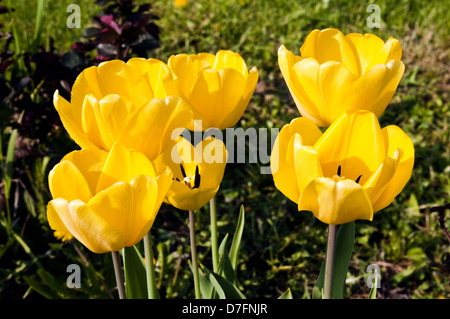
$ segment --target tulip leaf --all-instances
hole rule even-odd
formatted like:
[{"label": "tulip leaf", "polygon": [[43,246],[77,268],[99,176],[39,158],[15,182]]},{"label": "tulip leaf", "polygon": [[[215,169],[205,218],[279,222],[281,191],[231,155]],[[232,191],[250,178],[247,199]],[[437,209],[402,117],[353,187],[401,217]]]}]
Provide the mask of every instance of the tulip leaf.
[{"label": "tulip leaf", "polygon": [[280,295],[277,299],[293,299],[292,292],[291,294],[291,290],[289,287],[284,293]]},{"label": "tulip leaf", "polygon": [[369,293],[368,299],[377,299],[377,288],[380,288],[378,287],[377,286],[377,280],[373,280],[373,285]]},{"label": "tulip leaf", "polygon": [[[213,299],[214,287],[209,279],[209,276],[200,269],[198,269],[199,275],[199,282],[201,294],[202,295],[204,299]],[[192,271],[192,265],[189,259],[188,261],[189,265]],[[203,268],[204,268],[202,264],[201,266]]]},{"label": "tulip leaf", "polygon": [[126,288],[126,295],[128,299],[147,299],[148,297],[147,289],[146,284],[146,273],[145,266],[143,258],[141,254],[135,245],[130,247],[125,247],[123,250],[123,257],[125,278]]},{"label": "tulip leaf", "polygon": [[236,271],[241,241],[243,233],[245,221],[245,210],[243,205],[241,205],[240,210],[239,216],[237,224],[229,254],[229,258],[233,269]]},{"label": "tulip leaf", "polygon": [[209,271],[205,266],[203,268],[205,275],[211,283],[215,290],[218,294],[220,299],[247,299],[239,290],[235,285],[220,275]]},{"label": "tulip leaf", "polygon": [[234,284],[237,284],[237,276],[234,269],[233,268],[230,260],[229,255],[226,249],[227,240],[228,238],[228,234],[227,234],[219,247],[219,261],[218,274],[219,274],[229,281]]},{"label": "tulip leaf", "polygon": [[315,299],[322,299],[323,290],[324,284],[325,264],[325,259],[322,263],[320,270],[319,275],[316,281],[316,283],[313,289],[313,293],[312,298]]},{"label": "tulip leaf", "polygon": [[[348,266],[353,252],[355,232],[355,221],[341,225],[339,228],[336,239],[336,245],[335,262],[332,287],[332,292],[331,297],[334,299],[343,299],[346,278],[348,270]],[[324,260],[321,267],[320,273],[313,290],[313,299],[322,299],[323,288],[324,286],[325,266],[326,260]]]}]

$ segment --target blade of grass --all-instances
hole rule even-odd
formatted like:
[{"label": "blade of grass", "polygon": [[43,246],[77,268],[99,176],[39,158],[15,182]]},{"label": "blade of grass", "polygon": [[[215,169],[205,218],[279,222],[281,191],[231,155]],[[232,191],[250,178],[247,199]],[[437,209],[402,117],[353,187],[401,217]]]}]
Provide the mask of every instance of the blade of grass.
[{"label": "blade of grass", "polygon": [[32,47],[33,52],[36,52],[40,42],[41,36],[42,27],[44,14],[45,0],[37,0],[36,9],[36,14],[34,32]]}]

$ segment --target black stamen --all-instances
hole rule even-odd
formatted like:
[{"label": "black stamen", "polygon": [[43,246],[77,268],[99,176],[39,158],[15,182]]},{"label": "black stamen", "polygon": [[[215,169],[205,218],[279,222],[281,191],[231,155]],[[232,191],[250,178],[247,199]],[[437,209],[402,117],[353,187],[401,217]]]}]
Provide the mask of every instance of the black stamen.
[{"label": "black stamen", "polygon": [[195,177],[194,183],[194,187],[191,189],[199,188],[200,186],[200,182],[201,176],[200,178],[199,170],[198,166],[196,166]]},{"label": "black stamen", "polygon": [[357,183],[359,183],[360,179],[362,175],[361,175],[354,181]]},{"label": "black stamen", "polygon": [[180,166],[183,177],[186,178],[186,174],[184,168],[180,162]]},{"label": "black stamen", "polygon": [[337,171],[337,175],[340,176],[341,176],[341,167],[339,164]]}]

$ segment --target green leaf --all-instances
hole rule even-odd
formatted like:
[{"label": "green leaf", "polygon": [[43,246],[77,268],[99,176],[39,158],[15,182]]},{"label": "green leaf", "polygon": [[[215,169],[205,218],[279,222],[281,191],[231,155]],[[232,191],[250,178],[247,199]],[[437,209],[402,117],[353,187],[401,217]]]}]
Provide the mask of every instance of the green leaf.
[{"label": "green leaf", "polygon": [[37,50],[40,40],[44,14],[44,0],[38,0],[37,2],[36,11],[36,15],[34,31],[33,42],[33,50]]},{"label": "green leaf", "polygon": [[218,274],[214,273],[210,271],[205,267],[203,267],[206,276],[211,283],[213,287],[214,287],[218,294],[220,299],[246,299],[244,295],[229,281]]},{"label": "green leaf", "polygon": [[[355,222],[351,222],[346,224],[340,225],[336,239],[336,245],[335,262],[332,287],[332,299],[343,299],[346,278],[348,270],[348,266],[353,252],[355,233]],[[321,267],[320,273],[313,290],[313,299],[321,299],[324,285],[325,267],[326,260],[324,260]]]},{"label": "green leaf", "polygon": [[289,287],[284,293],[280,295],[277,299],[293,299],[292,292],[291,294],[291,290]]},{"label": "green leaf", "polygon": [[5,197],[9,198],[9,196],[11,184],[13,172],[14,153],[15,149],[15,141],[17,137],[18,132],[17,129],[14,129],[11,134],[9,139],[6,156],[5,171],[4,181],[5,183]]},{"label": "green leaf", "polygon": [[31,287],[37,292],[41,295],[48,299],[54,299],[58,297],[48,288],[39,281],[35,280],[34,277],[30,276],[23,276],[23,278],[28,284]]},{"label": "green leaf", "polygon": [[370,291],[368,298],[369,299],[376,299],[377,293],[377,289],[376,280],[374,280],[373,286]]},{"label": "green leaf", "polygon": [[123,257],[124,267],[126,295],[128,299],[147,299],[148,297],[147,289],[146,284],[146,273],[144,261],[141,254],[135,245],[130,247],[125,247],[123,250]]},{"label": "green leaf", "polygon": [[325,267],[325,259],[322,263],[318,278],[317,279],[316,283],[313,289],[313,293],[312,298],[315,299],[322,299],[324,283]]},{"label": "green leaf", "polygon": [[232,243],[230,250],[229,257],[231,264],[234,270],[236,271],[238,261],[240,246],[244,228],[245,220],[245,210],[243,205],[241,205],[240,210],[239,216],[237,224]]},{"label": "green leaf", "polygon": [[227,253],[226,247],[228,236],[228,234],[227,234],[219,247],[219,261],[218,274],[219,274],[232,283],[237,285],[238,282],[236,273],[235,272],[230,261],[228,251]]},{"label": "green leaf", "polygon": [[[209,279],[209,276],[205,273],[199,269],[198,271],[199,273],[199,280],[200,290],[202,295],[204,299],[213,299],[214,287]],[[192,266],[190,260],[188,260],[190,266],[192,271]]]}]

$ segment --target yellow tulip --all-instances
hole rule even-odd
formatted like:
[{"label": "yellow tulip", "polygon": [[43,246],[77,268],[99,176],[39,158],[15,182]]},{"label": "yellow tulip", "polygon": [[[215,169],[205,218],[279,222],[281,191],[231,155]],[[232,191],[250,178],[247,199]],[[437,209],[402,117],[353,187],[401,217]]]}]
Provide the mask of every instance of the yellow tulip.
[{"label": "yellow tulip", "polygon": [[62,123],[70,135],[81,148],[99,148],[108,152],[114,143],[119,143],[131,149],[135,149],[143,153],[151,160],[157,157],[171,142],[171,135],[173,130],[179,127],[185,127],[192,119],[192,110],[177,96],[177,92],[171,72],[165,63],[155,59],[132,58],[126,63],[119,60],[108,61],[86,69],[80,74],[73,85],[70,103],[60,96],[57,90],[54,96],[54,104],[60,116]]},{"label": "yellow tulip", "polygon": [[50,227],[54,230],[56,236],[67,238],[72,236],[76,238],[89,249],[96,253],[101,253],[120,250],[124,247],[133,245],[140,241],[148,232],[151,227],[166,193],[172,182],[172,173],[168,168],[157,176],[153,166],[146,156],[139,152],[130,150],[119,144],[114,144],[109,153],[95,148],[72,152],[66,155],[49,173],[49,187],[53,198],[49,203],[47,209],[47,216]]},{"label": "yellow tulip", "polygon": [[389,205],[405,186],[411,175],[414,162],[414,149],[411,139],[397,126],[391,125],[381,129],[375,114],[367,111],[359,111],[351,114],[343,113],[323,134],[311,119],[303,117],[295,119],[283,127],[276,139],[271,157],[271,167],[275,186],[288,198],[298,204],[298,209],[310,211],[322,222],[333,225],[342,224],[359,219],[372,220],[373,214]]},{"label": "yellow tulip", "polygon": [[181,8],[184,7],[186,7],[188,3],[188,0],[174,0],[174,5]]},{"label": "yellow tulip", "polygon": [[180,137],[175,142],[173,147],[168,149],[159,157],[154,162],[157,171],[161,170],[168,166],[173,171],[173,182],[165,197],[165,202],[181,210],[195,210],[200,208],[210,201],[214,197],[218,190],[224,174],[228,154],[225,145],[221,140],[211,137],[206,139],[199,143],[194,147],[187,139]]},{"label": "yellow tulip", "polygon": [[376,35],[370,34],[365,35],[353,33],[344,36],[342,32],[336,29],[326,29],[321,31],[315,30],[308,35],[300,50],[301,56],[296,56],[282,45],[278,51],[278,61],[281,72],[298,109],[303,116],[312,119],[317,126],[327,127],[345,111],[369,110],[379,116],[384,111],[391,99],[400,81],[404,71],[404,65],[401,60],[402,50],[400,42],[390,37],[386,43]]},{"label": "yellow tulip", "polygon": [[[246,63],[239,54],[231,51],[221,50],[215,55],[207,53],[193,54],[182,54],[171,56],[167,62],[175,77],[182,98],[189,102],[192,107],[194,120],[201,121],[203,131],[209,128],[223,129],[234,126],[241,117],[247,106],[256,86],[258,78],[258,72],[255,66],[249,72]],[[194,131],[194,122],[187,128]]]}]

